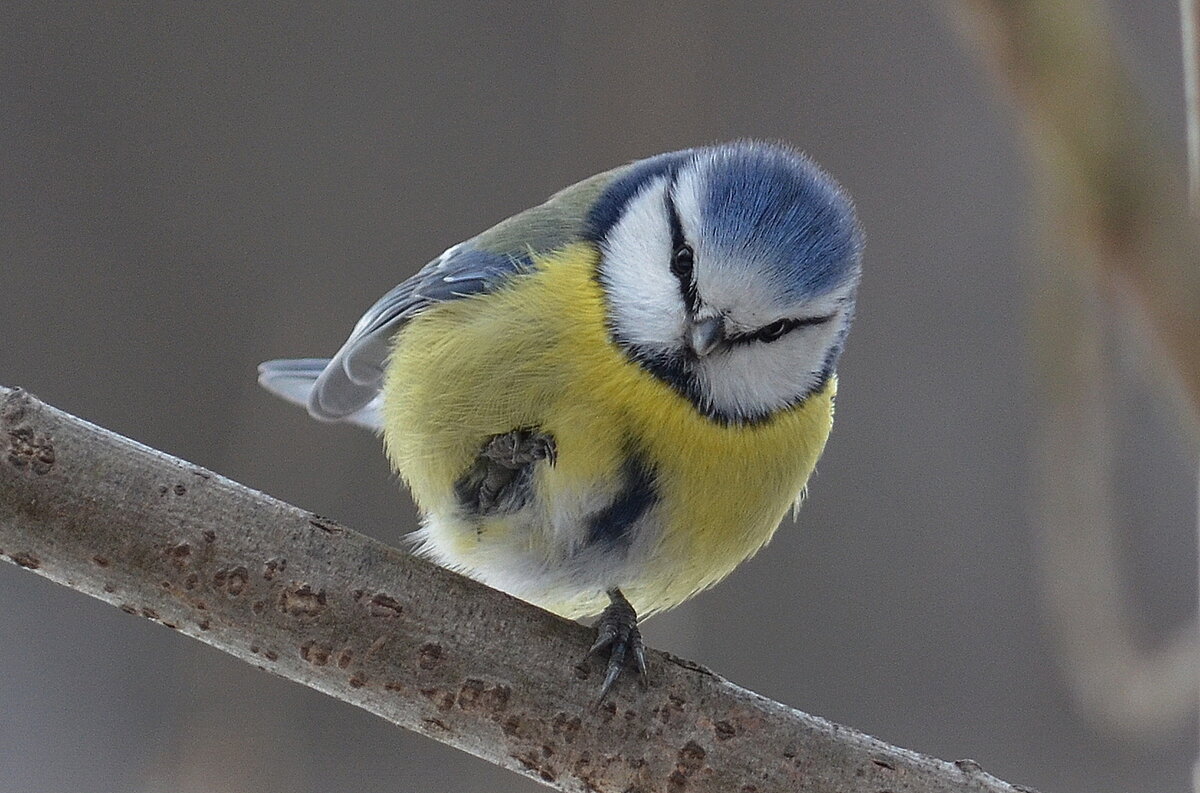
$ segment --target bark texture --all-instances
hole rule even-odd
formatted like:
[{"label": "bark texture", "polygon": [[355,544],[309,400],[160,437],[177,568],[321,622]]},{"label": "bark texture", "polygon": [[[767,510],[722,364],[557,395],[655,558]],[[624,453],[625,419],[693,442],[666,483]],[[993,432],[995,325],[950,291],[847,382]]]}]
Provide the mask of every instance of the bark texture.
[{"label": "bark texture", "polygon": [[73,417],[18,391],[0,387],[0,558],[216,647],[261,668],[334,696],[393,722],[560,789],[569,791],[770,792],[1023,791],[984,772],[971,760],[943,763],[758,696],[696,664],[651,650],[649,690],[623,680],[599,709],[591,707],[604,668],[583,661],[592,631],[392,548],[340,525]]}]

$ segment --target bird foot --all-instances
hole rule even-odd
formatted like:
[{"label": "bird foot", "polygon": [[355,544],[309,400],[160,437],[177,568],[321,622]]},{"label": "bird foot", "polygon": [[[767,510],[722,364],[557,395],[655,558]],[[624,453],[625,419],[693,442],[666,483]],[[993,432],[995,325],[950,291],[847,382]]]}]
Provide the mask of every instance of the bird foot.
[{"label": "bird foot", "polygon": [[506,468],[515,470],[541,460],[547,460],[551,465],[555,465],[557,454],[556,446],[553,436],[530,428],[519,428],[503,434],[491,437],[483,449],[482,456]]},{"label": "bird foot", "polygon": [[597,639],[588,652],[589,657],[608,649],[608,660],[606,674],[595,704],[600,705],[621,673],[632,661],[638,671],[640,682],[644,688],[647,684],[647,671],[644,646],[637,624],[637,616],[633,607],[617,588],[608,592],[611,602],[602,613],[597,625]]},{"label": "bird foot", "polygon": [[543,459],[553,466],[558,456],[553,436],[531,428],[521,428],[490,437],[485,443],[471,468],[455,485],[457,494],[466,507],[477,514],[486,515],[515,511],[524,506],[532,495],[533,465]]}]

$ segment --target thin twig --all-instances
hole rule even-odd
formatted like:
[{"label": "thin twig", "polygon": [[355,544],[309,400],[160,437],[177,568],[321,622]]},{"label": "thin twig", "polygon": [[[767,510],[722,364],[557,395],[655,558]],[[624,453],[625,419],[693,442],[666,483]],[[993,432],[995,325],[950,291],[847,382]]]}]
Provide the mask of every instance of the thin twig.
[{"label": "thin twig", "polygon": [[1120,59],[1102,5],[1088,0],[970,0],[944,4],[979,46],[995,76],[1011,91],[1038,159],[1034,179],[1044,195],[1052,261],[1042,270],[1036,336],[1039,349],[1038,381],[1042,391],[1039,433],[1043,568],[1052,633],[1077,700],[1099,722],[1134,734],[1171,734],[1192,717],[1198,676],[1196,660],[1200,643],[1193,623],[1158,648],[1139,648],[1117,566],[1117,528],[1113,498],[1113,413],[1106,390],[1113,380],[1112,361],[1103,348],[1104,316],[1130,317],[1125,305],[1132,299],[1165,354],[1156,356],[1153,381],[1178,384],[1191,408],[1184,424],[1195,434],[1200,407],[1200,239],[1186,209],[1181,180],[1167,162],[1148,116]]},{"label": "thin twig", "polygon": [[583,663],[590,631],[322,518],[61,412],[18,390],[0,389],[0,555],[27,569],[212,645],[236,657],[561,790],[769,793],[775,791],[1019,793],[972,762],[943,763],[755,695],[688,661],[652,651],[649,689],[620,684],[602,707],[591,707],[602,670]]},{"label": "thin twig", "polygon": [[[1190,210],[1194,219],[1200,219],[1200,3],[1195,0],[1180,0],[1180,20],[1187,136],[1188,188]],[[1193,766],[1193,793],[1200,793],[1200,754]],[[1197,478],[1197,531],[1200,535],[1200,474]],[[1200,666],[1200,657],[1195,661]]]},{"label": "thin twig", "polygon": [[1200,38],[1200,4],[1195,0],[1180,0],[1181,39],[1183,60],[1184,94],[1187,120],[1187,143],[1189,202],[1193,216],[1200,215]]},{"label": "thin twig", "polygon": [[[1119,515],[1112,484],[1116,479],[1112,370],[1103,321],[1112,311],[1095,282],[1080,276],[1081,268],[1047,267],[1041,274],[1042,285],[1036,301],[1039,366],[1045,397],[1039,401],[1037,491],[1039,508],[1039,562],[1050,635],[1060,653],[1067,681],[1083,712],[1105,728],[1140,737],[1175,734],[1191,720],[1195,705],[1190,693],[1197,684],[1196,652],[1200,644],[1194,623],[1186,624],[1158,646],[1144,647],[1140,642],[1130,598],[1121,576]],[[1063,258],[1081,255],[1077,250],[1058,250]],[[1052,212],[1046,216],[1060,229],[1061,220]]]},{"label": "thin twig", "polygon": [[[1187,212],[1183,182],[1165,158],[1153,125],[1118,54],[1103,5],[1088,0],[956,0],[943,3],[976,43],[997,77],[1011,90],[1039,159],[1038,176],[1054,181],[1062,199],[1072,201],[1075,226],[1059,230],[1088,246],[1090,255],[1079,260],[1105,288],[1125,288],[1134,298],[1171,364],[1164,374],[1181,382],[1196,416],[1200,416],[1200,245],[1200,237]],[[1196,432],[1200,425],[1194,421],[1189,429]]]}]

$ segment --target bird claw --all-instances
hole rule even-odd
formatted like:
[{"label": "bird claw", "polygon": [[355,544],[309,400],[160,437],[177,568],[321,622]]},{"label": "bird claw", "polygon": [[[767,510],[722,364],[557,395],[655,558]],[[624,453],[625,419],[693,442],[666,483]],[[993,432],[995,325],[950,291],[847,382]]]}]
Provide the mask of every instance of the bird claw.
[{"label": "bird claw", "polygon": [[546,460],[552,467],[557,461],[557,451],[553,435],[529,428],[520,428],[490,438],[483,451],[483,456],[508,469],[518,469],[541,460]]},{"label": "bird claw", "polygon": [[644,689],[648,683],[644,644],[637,623],[636,612],[619,590],[614,589],[609,592],[611,603],[603,612],[597,626],[597,639],[588,652],[589,658],[607,649],[609,653],[605,677],[594,705],[598,705],[603,701],[622,672],[629,665],[630,655],[638,671],[640,683]]},{"label": "bird claw", "polygon": [[506,433],[491,436],[484,444],[472,466],[455,484],[456,493],[464,505],[473,512],[484,515],[515,511],[523,506],[530,496],[534,465],[543,459],[553,466],[558,458],[556,444],[552,435],[530,428],[519,428]]}]

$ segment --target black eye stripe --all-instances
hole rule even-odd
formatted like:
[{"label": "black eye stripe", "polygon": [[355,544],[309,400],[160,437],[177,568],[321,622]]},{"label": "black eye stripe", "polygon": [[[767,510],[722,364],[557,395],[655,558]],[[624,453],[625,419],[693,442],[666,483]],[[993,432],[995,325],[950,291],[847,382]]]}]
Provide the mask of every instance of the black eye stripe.
[{"label": "black eye stripe", "polygon": [[770,343],[781,338],[793,330],[798,328],[823,324],[833,319],[835,314],[814,317],[783,319],[775,321],[748,333],[730,335],[727,340],[733,344],[746,344],[754,342]]},{"label": "black eye stripe", "polygon": [[676,250],[685,245],[686,241],[677,209],[672,194],[673,185],[669,185],[664,195],[672,239],[672,250]]},{"label": "black eye stripe", "polygon": [[689,283],[692,279],[694,264],[694,253],[690,246],[685,244],[674,249],[672,254],[671,265],[671,270],[676,277]]},{"label": "black eye stripe", "polygon": [[754,333],[755,338],[761,341],[768,342],[773,341],[781,337],[793,328],[791,324],[788,320],[779,320],[761,328]]},{"label": "black eye stripe", "polygon": [[686,240],[678,212],[671,193],[673,186],[673,182],[664,193],[665,204],[669,222],[672,241],[670,269],[679,281],[681,292],[689,312],[695,312],[698,301],[697,289],[694,271],[694,251]]}]

